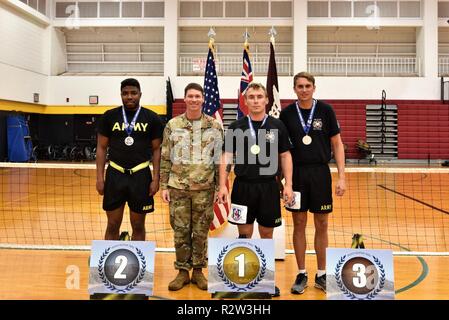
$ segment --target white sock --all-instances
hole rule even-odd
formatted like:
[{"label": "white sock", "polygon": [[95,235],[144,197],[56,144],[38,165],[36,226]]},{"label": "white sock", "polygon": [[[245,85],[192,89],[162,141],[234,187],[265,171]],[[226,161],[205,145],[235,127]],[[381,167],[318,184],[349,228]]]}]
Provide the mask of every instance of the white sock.
[{"label": "white sock", "polygon": [[326,270],[317,270],[317,277],[320,277],[326,274]]},{"label": "white sock", "polygon": [[307,273],[306,269],[300,269],[299,271],[300,275],[302,273],[303,274],[307,274]]}]

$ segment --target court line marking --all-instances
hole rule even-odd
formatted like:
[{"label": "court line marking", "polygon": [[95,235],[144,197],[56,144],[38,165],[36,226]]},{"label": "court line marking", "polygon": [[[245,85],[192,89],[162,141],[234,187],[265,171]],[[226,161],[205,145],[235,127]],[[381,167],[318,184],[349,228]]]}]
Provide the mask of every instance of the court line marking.
[{"label": "court line marking", "polygon": [[421,200],[415,198],[407,195],[403,193],[397,191],[393,189],[386,187],[382,185],[376,185],[381,188],[399,195],[410,200],[417,202],[432,209],[449,215],[449,211],[444,210],[440,208],[434,206]]}]

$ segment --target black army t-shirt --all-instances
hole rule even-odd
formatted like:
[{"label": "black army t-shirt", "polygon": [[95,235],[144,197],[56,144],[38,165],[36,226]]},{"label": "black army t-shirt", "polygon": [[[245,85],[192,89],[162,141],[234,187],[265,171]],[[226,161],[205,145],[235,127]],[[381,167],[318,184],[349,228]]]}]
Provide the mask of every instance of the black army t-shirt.
[{"label": "black army t-shirt", "polygon": [[[233,122],[226,131],[225,142],[223,146],[223,151],[235,154],[235,164],[234,171],[237,177],[249,179],[271,178],[275,177],[280,166],[278,155],[287,151],[291,148],[287,130],[282,122],[278,119],[268,116],[264,124],[262,121],[252,121],[253,126],[256,133],[256,142],[250,134],[250,129],[247,115],[238,120]],[[251,153],[251,148],[255,143],[260,147],[260,153],[256,155]],[[271,151],[277,144],[277,148],[272,155]],[[249,160],[253,159],[252,164]],[[275,168],[271,168],[276,164]],[[260,170],[263,168],[267,170]]]},{"label": "black army t-shirt", "polygon": [[[335,113],[331,106],[321,101],[317,101],[312,123],[309,134],[312,139],[312,143],[306,146],[301,140],[306,135],[302,127],[295,103],[291,104],[281,111],[280,118],[287,128],[293,147],[291,151],[294,165],[309,164],[327,164],[331,159],[331,147],[330,138],[341,132],[336,117]],[[310,115],[311,109],[299,109],[305,122],[306,122]]]},{"label": "black army t-shirt", "polygon": [[[134,141],[133,145],[129,146],[125,145],[125,138],[129,136],[124,128],[124,121],[122,113],[122,107],[118,107],[107,111],[99,120],[97,129],[100,134],[109,138],[109,159],[123,167],[128,169],[151,159],[152,151],[152,140],[161,139],[163,131],[163,125],[158,115],[152,111],[142,107],[136,121],[135,127],[131,134]],[[137,110],[133,111],[124,111],[130,124]]]}]

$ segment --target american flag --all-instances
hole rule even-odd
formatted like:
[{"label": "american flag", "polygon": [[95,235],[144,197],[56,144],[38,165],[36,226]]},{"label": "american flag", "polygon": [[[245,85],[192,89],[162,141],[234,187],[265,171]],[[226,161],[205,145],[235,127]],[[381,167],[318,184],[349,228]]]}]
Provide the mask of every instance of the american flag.
[{"label": "american flag", "polygon": [[244,95],[248,86],[253,80],[253,76],[250,58],[249,55],[249,45],[245,40],[243,55],[243,65],[241,79],[240,83],[239,96],[237,110],[237,118],[239,119],[244,116],[248,114],[248,108],[246,104],[244,99]]},{"label": "american flag", "polygon": [[[209,44],[209,48],[205,73],[204,83],[205,99],[203,106],[203,112],[208,115],[214,117],[223,125],[221,117],[219,113],[220,105],[220,99],[218,87],[218,81],[216,71],[213,48],[213,41],[211,40]],[[229,212],[229,204],[221,204],[215,203],[214,208],[214,218],[210,225],[210,230],[212,231],[218,228],[227,221],[227,217]]]}]

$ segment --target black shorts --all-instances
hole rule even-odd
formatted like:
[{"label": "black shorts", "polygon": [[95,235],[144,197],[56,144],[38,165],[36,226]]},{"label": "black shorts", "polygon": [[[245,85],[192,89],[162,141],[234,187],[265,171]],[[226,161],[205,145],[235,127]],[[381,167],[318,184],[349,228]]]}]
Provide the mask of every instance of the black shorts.
[{"label": "black shorts", "polygon": [[152,178],[150,168],[140,170],[130,175],[122,173],[108,165],[106,173],[105,182],[103,204],[103,209],[106,211],[111,211],[117,209],[127,202],[131,211],[142,214],[149,213],[154,211],[154,201],[153,197],[149,195],[149,189]]},{"label": "black shorts", "polygon": [[293,190],[301,193],[301,209],[287,209],[288,211],[295,212],[304,212],[309,211],[313,213],[329,213],[333,210],[332,187],[332,179],[329,166],[325,164],[319,165],[310,165],[294,166],[293,171]]},{"label": "black shorts", "polygon": [[[236,178],[234,182],[231,197],[231,203],[240,205],[247,206],[248,210],[246,224],[252,224],[256,219],[259,225],[270,228],[280,226],[282,223],[280,201],[280,192],[278,184],[275,179],[259,179],[254,181],[250,181],[239,178]],[[228,222],[235,224],[230,221]]]}]

